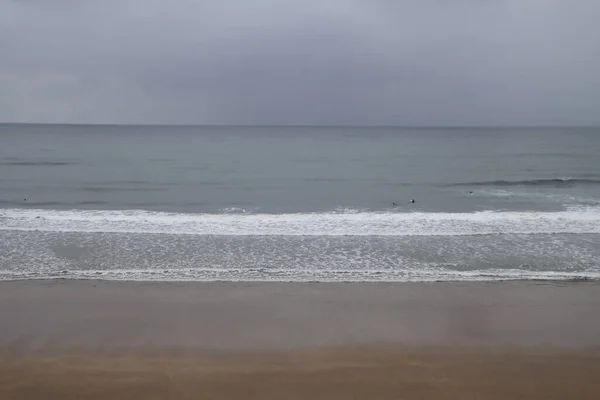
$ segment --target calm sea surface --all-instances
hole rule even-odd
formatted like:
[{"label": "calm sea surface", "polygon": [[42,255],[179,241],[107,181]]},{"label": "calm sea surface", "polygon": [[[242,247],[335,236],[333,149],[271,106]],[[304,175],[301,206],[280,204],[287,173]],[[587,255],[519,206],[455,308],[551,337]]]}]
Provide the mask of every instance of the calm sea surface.
[{"label": "calm sea surface", "polygon": [[193,127],[0,125],[0,279],[79,278],[140,280],[401,281],[600,278],[600,129],[445,129],[273,127]]}]

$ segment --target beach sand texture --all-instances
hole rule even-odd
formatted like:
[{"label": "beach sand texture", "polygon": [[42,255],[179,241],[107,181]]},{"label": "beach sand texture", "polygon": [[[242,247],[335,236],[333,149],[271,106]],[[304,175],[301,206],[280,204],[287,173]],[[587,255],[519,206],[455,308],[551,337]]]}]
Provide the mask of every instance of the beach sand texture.
[{"label": "beach sand texture", "polygon": [[600,284],[576,282],[555,284],[544,282],[395,284],[179,283],[64,281],[0,282],[0,399],[46,398],[133,399],[307,399],[497,399],[516,398],[533,399],[600,399]]}]

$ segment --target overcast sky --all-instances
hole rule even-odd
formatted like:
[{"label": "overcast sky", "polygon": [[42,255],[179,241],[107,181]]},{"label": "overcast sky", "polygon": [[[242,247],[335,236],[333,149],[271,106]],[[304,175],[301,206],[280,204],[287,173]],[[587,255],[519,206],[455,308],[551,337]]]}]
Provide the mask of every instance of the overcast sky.
[{"label": "overcast sky", "polygon": [[600,0],[125,0],[0,0],[0,122],[25,122],[193,124],[473,125],[600,125]]}]

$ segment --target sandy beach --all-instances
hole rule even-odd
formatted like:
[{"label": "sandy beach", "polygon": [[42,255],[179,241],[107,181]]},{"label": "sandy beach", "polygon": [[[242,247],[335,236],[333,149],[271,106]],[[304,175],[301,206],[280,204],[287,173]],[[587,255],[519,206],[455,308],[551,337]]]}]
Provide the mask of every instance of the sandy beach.
[{"label": "sandy beach", "polygon": [[600,317],[600,285],[591,282],[419,283],[154,283],[60,280],[0,282],[0,399],[43,398],[169,398],[289,398],[370,398],[481,398],[485,399],[516,398],[600,398]]}]

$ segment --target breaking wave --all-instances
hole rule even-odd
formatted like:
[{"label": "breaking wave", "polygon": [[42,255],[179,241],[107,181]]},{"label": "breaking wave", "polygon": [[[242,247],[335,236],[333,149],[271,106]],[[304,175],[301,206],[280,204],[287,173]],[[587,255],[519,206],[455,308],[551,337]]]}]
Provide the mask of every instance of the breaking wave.
[{"label": "breaking wave", "polygon": [[0,209],[0,230],[67,232],[145,233],[202,235],[289,236],[452,236],[506,234],[535,234],[570,233],[577,234],[600,233],[600,207],[583,207],[560,212],[505,212],[487,211],[467,213],[383,212],[344,212],[272,214],[258,213],[242,213],[194,214],[157,212],[138,210],[72,210],[68,211],[35,209]]}]

